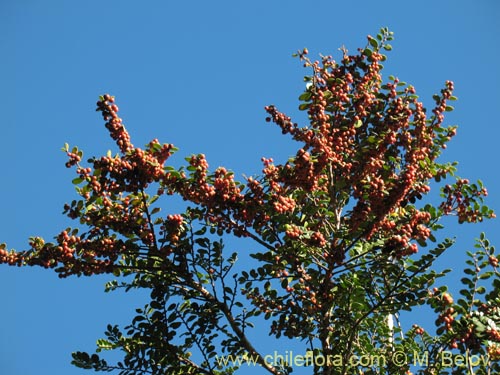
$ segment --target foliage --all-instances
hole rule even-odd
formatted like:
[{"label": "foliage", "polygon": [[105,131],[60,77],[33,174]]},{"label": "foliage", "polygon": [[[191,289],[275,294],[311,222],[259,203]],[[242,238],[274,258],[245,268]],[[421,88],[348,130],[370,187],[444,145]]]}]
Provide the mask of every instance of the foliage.
[{"label": "foliage", "polygon": [[[222,166],[211,172],[204,154],[187,157],[187,165],[177,169],[166,164],[176,147],[153,140],[143,149],[133,146],[119,115],[114,96],[103,95],[96,104],[120,153],[82,161],[83,151],[66,145],[67,167],[75,167],[77,176],[73,181],[80,198],[64,206],[65,214],[79,223],[79,229],[65,228],[51,244],[36,236],[30,240],[30,250],[15,252],[0,248],[0,262],[12,265],[52,268],[62,277],[108,273],[118,277],[106,285],[106,290],[143,288],[150,291],[150,303],[136,310],[136,318],[124,329],[109,324],[104,338],[97,341],[97,354],[73,353],[74,365],[99,371],[117,370],[119,374],[232,374],[239,366],[238,361],[221,361],[222,355],[251,361],[273,374],[289,374],[294,363],[271,362],[250,339],[250,333],[267,323],[269,335],[279,340],[300,339],[312,374],[421,374],[488,374],[500,372],[499,269],[494,249],[482,235],[464,270],[462,297],[455,302],[446,287],[432,286],[448,271],[438,272],[432,266],[453,244],[453,239],[435,240],[444,216],[456,216],[460,223],[477,222],[495,215],[482,201],[487,192],[479,181],[475,184],[456,176],[454,163],[440,163],[439,156],[457,130],[455,126],[443,126],[444,112],[453,110],[453,82],[447,81],[429,114],[412,87],[392,76],[384,83],[381,73],[393,34],[384,28],[353,56],[344,49],[339,63],[329,55],[312,62],[306,49],[295,54],[312,73],[305,77],[307,88],[300,96],[300,110],[306,111],[310,123],[302,128],[274,106],[267,106],[267,121],[275,123],[299,145],[296,154],[281,165],[263,157],[263,173],[240,182]],[[427,306],[437,314],[435,334],[415,325],[405,332],[399,322],[399,313]],[[160,201],[176,195],[187,201],[185,212],[162,214]],[[238,241],[253,240],[252,262],[238,263],[246,255],[225,249]],[[443,362],[441,356],[451,350],[454,355],[483,355],[485,359],[477,368],[468,361]],[[123,361],[109,365],[99,352],[108,350],[123,351]],[[430,184],[441,186],[441,196],[430,199]],[[353,358],[378,358],[377,363],[355,362]],[[404,353],[405,361],[398,360],[396,353]]]}]

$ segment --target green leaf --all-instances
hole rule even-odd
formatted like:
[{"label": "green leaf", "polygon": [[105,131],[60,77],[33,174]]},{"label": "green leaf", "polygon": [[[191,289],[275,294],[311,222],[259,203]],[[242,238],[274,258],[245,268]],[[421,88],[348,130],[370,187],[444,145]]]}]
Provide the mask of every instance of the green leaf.
[{"label": "green leaf", "polygon": [[[469,300],[472,298],[472,294],[467,290],[464,289],[459,292],[459,293]],[[472,283],[472,286],[468,286],[472,289],[473,285]]]},{"label": "green leaf", "polygon": [[387,51],[391,51],[392,49],[392,45],[388,44],[385,44],[383,48]]},{"label": "green leaf", "polygon": [[464,273],[470,275],[475,275],[475,272],[473,270],[466,268],[468,269],[464,269]]},{"label": "green leaf", "polygon": [[299,96],[299,100],[304,101],[308,101],[310,100],[312,95],[311,92],[307,91],[305,92]]},{"label": "green leaf", "polygon": [[469,279],[464,277],[464,278],[461,279],[461,283],[469,287],[469,288],[473,288],[474,287],[474,283],[473,281]]},{"label": "green leaf", "polygon": [[467,302],[463,299],[459,299],[457,302],[457,304],[461,307],[466,311],[469,309],[469,306]]},{"label": "green leaf", "polygon": [[178,329],[181,325],[181,322],[173,322],[170,324],[170,328],[176,330],[174,329]]},{"label": "green leaf", "polygon": [[494,272],[492,271],[488,271],[490,272],[486,272],[478,277],[482,280],[487,279],[493,276],[494,274]]},{"label": "green leaf", "polygon": [[447,106],[446,106],[445,110],[446,112],[450,112],[454,110],[454,107],[449,105]]},{"label": "green leaf", "polygon": [[114,345],[109,341],[105,339],[98,339],[97,341],[97,345],[100,349],[109,350],[113,349]]},{"label": "green leaf", "polygon": [[375,48],[376,50],[378,47],[378,43],[376,39],[375,38],[371,38],[369,42],[371,46]]}]

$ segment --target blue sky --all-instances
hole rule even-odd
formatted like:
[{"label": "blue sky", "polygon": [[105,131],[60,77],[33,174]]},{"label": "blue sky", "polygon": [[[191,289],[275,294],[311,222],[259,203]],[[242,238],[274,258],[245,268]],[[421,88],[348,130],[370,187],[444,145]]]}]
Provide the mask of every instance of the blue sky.
[{"label": "blue sky", "polygon": [[[128,1],[24,1],[4,0],[0,3],[0,41],[2,50],[0,127],[1,131],[0,164],[3,174],[0,185],[1,209],[0,242],[7,242],[10,248],[24,249],[31,234],[50,238],[71,223],[61,215],[63,204],[77,197],[70,182],[74,171],[64,168],[65,156],[59,149],[65,142],[82,147],[87,156],[100,155],[113,146],[94,107],[98,95],[107,92],[115,95],[134,145],[142,146],[154,137],[180,147],[178,160],[193,153],[205,153],[212,168],[223,165],[235,171],[238,176],[259,173],[261,156],[284,160],[294,151],[290,142],[265,121],[264,105],[275,104],[290,115],[297,114],[297,98],[304,86],[302,76],[307,73],[290,54],[307,46],[312,56],[337,53],[342,44],[352,51],[366,43],[366,34],[376,34],[380,27],[389,26],[396,38],[384,70],[386,78],[390,73],[414,85],[425,104],[432,105],[431,95],[440,90],[445,80],[453,80],[459,100],[446,122],[459,125],[459,131],[444,157],[460,161],[459,175],[473,179],[482,179],[490,192],[489,205],[500,212],[500,178],[498,174],[500,127],[498,114],[500,78],[499,68],[500,4],[497,0],[463,1],[355,1],[315,1],[312,5],[302,1]],[[36,269],[0,268],[1,294],[0,373],[12,375],[73,375],[89,373],[69,365],[72,350],[92,350],[108,323],[127,324],[142,301],[139,295],[103,294],[103,284],[108,278],[72,278],[60,281],[54,273]],[[442,264],[457,270],[463,268],[463,253],[472,247],[474,238],[484,230],[493,243],[500,244],[498,219],[477,227],[450,225],[448,235],[457,235],[458,243]],[[257,340],[267,341],[266,331]]]}]

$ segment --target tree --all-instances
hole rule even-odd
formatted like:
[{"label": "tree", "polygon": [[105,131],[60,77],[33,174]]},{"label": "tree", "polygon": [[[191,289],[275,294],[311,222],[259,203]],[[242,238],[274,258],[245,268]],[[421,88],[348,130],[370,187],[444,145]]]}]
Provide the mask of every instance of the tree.
[{"label": "tree", "polygon": [[[456,126],[443,126],[444,112],[453,110],[453,83],[447,80],[430,114],[419,100],[415,88],[390,75],[384,84],[381,74],[393,34],[384,28],[353,56],[346,49],[338,62],[328,55],[312,62],[306,49],[295,54],[309,71],[306,89],[300,96],[300,110],[306,111],[310,123],[302,128],[274,106],[266,107],[268,121],[276,124],[299,145],[296,154],[281,165],[263,157],[263,174],[240,181],[222,166],[211,172],[204,154],[188,156],[186,166],[175,168],[166,164],[176,147],[153,140],[143,148],[134,147],[119,115],[114,96],[102,95],[96,105],[120,153],[82,161],[83,153],[76,147],[63,147],[69,158],[65,166],[75,168],[77,176],[73,181],[80,198],[64,206],[65,215],[78,221],[80,228],[62,230],[51,243],[33,236],[28,250],[17,252],[0,246],[0,263],[21,266],[39,266],[55,270],[61,278],[109,273],[118,278],[106,284],[106,290],[143,288],[150,291],[150,301],[124,329],[109,324],[105,338],[97,340],[97,353],[73,352],[73,364],[83,368],[127,374],[232,374],[242,362],[251,361],[271,374],[289,374],[294,367],[309,365],[311,374],[443,374],[491,374],[500,372],[500,275],[495,251],[483,234],[478,240],[475,253],[469,253],[460,297],[456,302],[445,286],[435,286],[438,279],[449,271],[436,271],[432,264],[453,245],[453,239],[436,240],[444,216],[457,216],[459,223],[475,223],[495,215],[482,201],[488,192],[481,184],[457,177],[454,163],[440,163],[439,157],[456,131]],[[273,362],[249,337],[257,324],[278,340],[301,339],[304,355]],[[436,314],[436,333],[415,325],[405,330],[400,323],[400,312],[416,312],[427,307]],[[185,212],[162,213],[160,201],[178,195],[186,202]],[[248,255],[230,251],[227,242],[253,240],[252,261],[238,262]],[[117,349],[123,353],[123,361],[110,365],[98,352]],[[431,183],[440,188],[440,196],[431,194]],[[483,359],[473,364],[471,357]]]}]

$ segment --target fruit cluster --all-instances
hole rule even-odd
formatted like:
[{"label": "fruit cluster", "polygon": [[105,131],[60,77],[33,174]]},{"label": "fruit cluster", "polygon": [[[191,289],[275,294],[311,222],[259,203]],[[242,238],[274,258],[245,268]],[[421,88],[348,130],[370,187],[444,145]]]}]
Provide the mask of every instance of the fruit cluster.
[{"label": "fruit cluster", "polygon": [[183,227],[184,219],[181,214],[175,214],[173,215],[168,215],[166,220],[160,228],[160,235],[164,235],[167,240],[173,245],[177,244],[183,231]]},{"label": "fruit cluster", "polygon": [[326,207],[341,203],[345,200],[345,186],[349,187],[355,202],[350,215],[345,215],[344,222],[348,227],[347,231],[371,238],[392,235],[389,245],[401,256],[417,252],[417,245],[410,241],[427,239],[430,233],[428,214],[406,206],[430,191],[428,180],[451,172],[449,167],[432,162],[439,156],[440,150],[454,133],[454,128],[441,129],[442,113],[450,108],[446,104],[452,97],[453,83],[447,82],[438,101],[432,118],[428,118],[424,107],[418,99],[412,86],[406,86],[402,91],[398,91],[404,83],[395,78],[384,86],[380,72],[382,68],[380,63],[385,57],[376,50],[365,50],[354,56],[344,55],[342,63],[338,63],[329,56],[323,57],[322,61],[310,61],[303,50],[298,56],[305,61],[305,66],[313,68],[313,77],[307,77],[312,84],[300,98],[303,102],[300,108],[306,110],[310,120],[310,127],[301,128],[288,116],[278,111],[274,105],[265,108],[269,115],[267,120],[277,124],[283,133],[304,144],[293,159],[284,165],[275,165],[266,158],[264,173],[270,190],[278,194],[295,190],[314,192],[322,191],[330,195]]},{"label": "fruit cluster", "polygon": [[106,122],[105,126],[108,130],[112,139],[116,142],[121,152],[125,154],[129,150],[133,148],[133,146],[130,141],[130,137],[128,133],[122,123],[122,119],[118,115],[118,107],[115,103],[115,98],[108,94],[104,94],[96,104],[98,108],[95,110],[102,112],[103,117]]},{"label": "fruit cluster", "polygon": [[424,328],[421,327],[415,324],[414,323],[413,327],[412,327],[416,335],[420,335],[420,336],[424,334],[425,332]]},{"label": "fruit cluster", "polygon": [[5,248],[5,244],[0,244],[0,264],[7,264],[13,266],[21,266],[23,265],[22,258],[18,256],[17,252],[11,251],[10,252]]},{"label": "fruit cluster", "polygon": [[494,218],[496,214],[491,210],[481,210],[478,203],[482,202],[482,198],[488,195],[486,188],[472,184],[466,179],[459,179],[454,185],[446,185],[442,190],[445,197],[445,201],[441,203],[440,208],[445,214],[456,214],[460,223],[467,222],[475,222],[482,221],[484,217],[489,218]]}]

